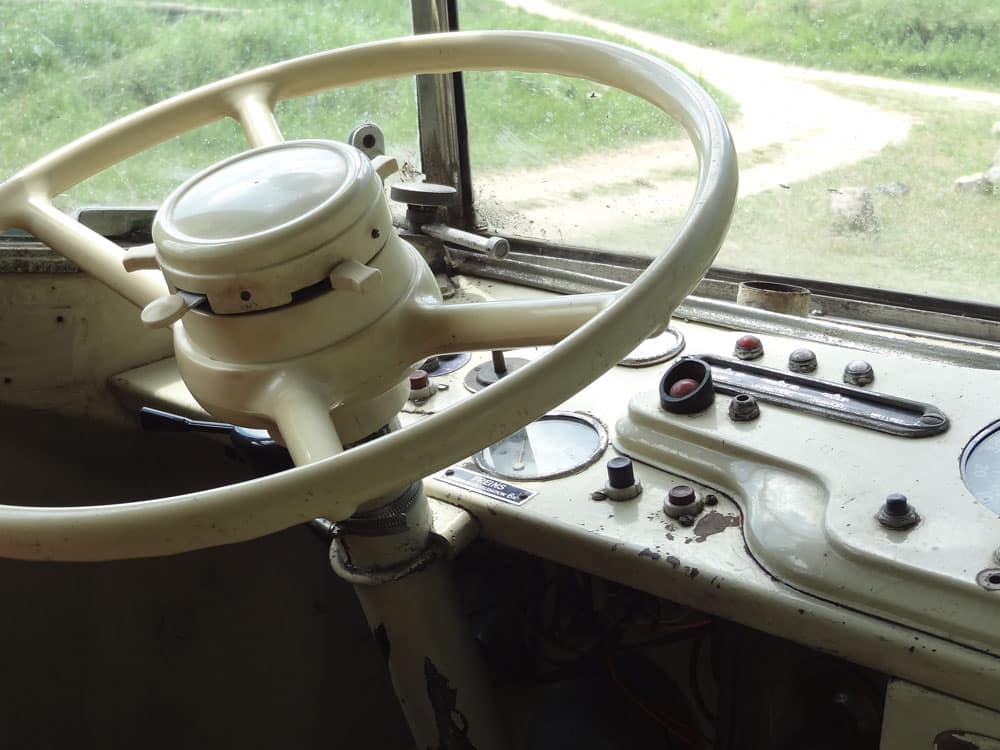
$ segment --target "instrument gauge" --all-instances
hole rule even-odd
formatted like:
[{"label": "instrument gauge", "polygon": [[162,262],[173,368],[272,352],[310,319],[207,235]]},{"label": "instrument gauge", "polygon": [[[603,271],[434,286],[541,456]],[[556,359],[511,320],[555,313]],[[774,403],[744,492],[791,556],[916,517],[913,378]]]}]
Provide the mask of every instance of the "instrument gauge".
[{"label": "instrument gauge", "polygon": [[970,491],[979,501],[996,513],[1000,514],[1000,420],[990,425],[975,436],[964,450],[961,460],[961,471],[963,480]]},{"label": "instrument gauge", "polygon": [[511,480],[536,480],[551,479],[569,475],[595,462],[606,449],[608,442],[606,430],[600,422],[590,416],[573,412],[551,412],[476,454],[473,460],[481,470],[498,477]]}]

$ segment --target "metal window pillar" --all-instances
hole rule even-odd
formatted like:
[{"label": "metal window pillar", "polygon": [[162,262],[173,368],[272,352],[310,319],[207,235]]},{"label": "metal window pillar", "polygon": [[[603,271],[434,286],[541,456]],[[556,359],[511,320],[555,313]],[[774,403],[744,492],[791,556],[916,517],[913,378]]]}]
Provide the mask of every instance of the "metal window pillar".
[{"label": "metal window pillar", "polygon": [[[460,197],[459,204],[448,209],[447,220],[450,225],[465,228],[473,228],[475,223],[472,207],[472,194],[463,80],[461,73],[416,75],[416,98],[422,171],[428,182],[451,185],[456,188]],[[411,0],[414,35],[458,30],[457,9],[454,0]]]}]

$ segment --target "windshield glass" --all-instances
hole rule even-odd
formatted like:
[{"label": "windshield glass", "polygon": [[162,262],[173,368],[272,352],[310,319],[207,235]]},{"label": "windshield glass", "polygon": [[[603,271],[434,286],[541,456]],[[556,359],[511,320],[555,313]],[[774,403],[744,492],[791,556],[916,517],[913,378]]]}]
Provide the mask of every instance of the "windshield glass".
[{"label": "windshield glass", "polygon": [[[0,91],[4,104],[0,111],[0,179],[70,141],[116,119],[167,98],[221,78],[273,62],[356,43],[412,33],[409,4],[388,0],[330,4],[324,0],[191,2],[155,2],[144,0],[38,0],[1,3],[0,42]],[[84,205],[155,206],[177,185],[200,169],[248,147],[238,123],[228,120],[206,126],[138,155],[72,189],[57,202],[66,210]],[[275,114],[285,138],[330,138],[344,141],[356,126],[373,120],[385,130],[387,151],[404,163],[418,164],[415,102],[411,78],[369,84],[280,103]]]},{"label": "windshield glass", "polygon": [[[1000,295],[1000,53],[1000,4],[992,0],[708,0],[694,4],[683,0],[459,0],[460,26],[466,29],[506,28],[562,31],[616,40],[666,58],[692,74],[715,96],[731,124],[741,164],[740,200],[718,266],[997,303]],[[2,0],[0,91],[0,171],[3,177],[90,130],[169,96],[255,66],[338,46],[411,33],[410,3],[387,0],[364,2],[248,0],[154,2],[150,0]],[[620,253],[654,255],[664,247],[690,199],[697,164],[678,126],[643,101],[585,81],[519,73],[478,73],[465,76],[471,167],[478,219],[499,232]],[[410,177],[419,170],[414,80],[400,78],[282,103],[276,115],[286,138],[321,137],[344,140],[355,126],[372,120],[385,130],[388,153],[397,157]],[[181,181],[202,167],[247,147],[237,123],[225,120],[168,142],[79,185],[59,200],[66,210],[87,205],[155,206]]]},{"label": "windshield glass", "polygon": [[[619,40],[668,59],[699,79],[717,98],[730,123],[740,160],[740,200],[717,264],[736,269],[1000,303],[1000,123],[1000,4],[992,0],[811,0],[622,0],[612,3],[601,0],[474,0],[463,5],[462,28],[501,27],[562,30]],[[651,255],[661,251],[690,199],[696,167],[691,150],[676,128],[661,123],[643,107],[592,85],[508,73],[502,84],[489,85],[470,75],[470,151],[481,215],[503,231],[614,251]],[[477,117],[475,94],[480,88],[502,93],[507,107],[500,122]]]}]

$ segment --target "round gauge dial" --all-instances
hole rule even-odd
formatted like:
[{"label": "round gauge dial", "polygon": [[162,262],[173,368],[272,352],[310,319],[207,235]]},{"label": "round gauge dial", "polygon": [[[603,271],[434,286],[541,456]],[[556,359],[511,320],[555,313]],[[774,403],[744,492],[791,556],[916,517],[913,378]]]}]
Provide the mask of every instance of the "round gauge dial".
[{"label": "round gauge dial", "polygon": [[1000,514],[1000,422],[996,422],[976,435],[963,452],[961,463],[962,477],[967,487],[978,500],[995,512]]},{"label": "round gauge dial", "polygon": [[549,479],[567,475],[585,467],[597,460],[607,447],[607,432],[597,420],[583,414],[564,412],[551,412],[516,432],[481,451],[473,458],[480,469],[501,478],[515,480],[530,480]]}]

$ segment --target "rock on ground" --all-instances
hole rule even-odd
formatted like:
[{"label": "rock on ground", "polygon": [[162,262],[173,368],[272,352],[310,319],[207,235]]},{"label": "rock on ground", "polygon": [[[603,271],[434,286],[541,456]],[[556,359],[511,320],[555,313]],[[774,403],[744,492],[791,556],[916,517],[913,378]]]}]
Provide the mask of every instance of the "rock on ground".
[{"label": "rock on ground", "polygon": [[973,174],[960,177],[954,182],[954,189],[956,193],[973,194],[991,194],[993,191],[993,185],[983,172]]},{"label": "rock on ground", "polygon": [[887,195],[893,197],[899,197],[909,195],[911,188],[906,182],[895,182],[880,184],[875,186],[874,191],[877,193]]},{"label": "rock on ground", "polygon": [[878,223],[874,210],[871,189],[860,187],[844,187],[830,191],[830,205],[834,230],[840,232],[874,232],[878,230]]}]

